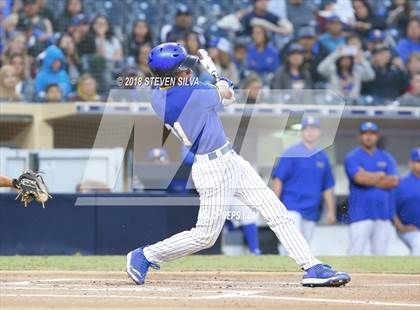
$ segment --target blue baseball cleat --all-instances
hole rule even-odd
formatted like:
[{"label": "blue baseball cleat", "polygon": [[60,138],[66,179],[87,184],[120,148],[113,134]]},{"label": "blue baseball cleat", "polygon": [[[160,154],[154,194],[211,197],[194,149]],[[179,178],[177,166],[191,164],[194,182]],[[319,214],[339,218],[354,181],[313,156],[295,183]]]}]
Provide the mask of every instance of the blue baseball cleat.
[{"label": "blue baseball cleat", "polygon": [[127,255],[127,272],[129,276],[136,284],[140,285],[144,284],[144,283],[149,267],[156,269],[160,269],[160,266],[158,264],[149,262],[146,258],[143,252],[143,247],[131,251]]},{"label": "blue baseball cleat", "polygon": [[349,274],[342,272],[338,272],[334,270],[331,266],[322,264],[318,264],[306,270],[301,283],[303,286],[316,287],[336,287],[344,285],[350,282],[351,278]]}]

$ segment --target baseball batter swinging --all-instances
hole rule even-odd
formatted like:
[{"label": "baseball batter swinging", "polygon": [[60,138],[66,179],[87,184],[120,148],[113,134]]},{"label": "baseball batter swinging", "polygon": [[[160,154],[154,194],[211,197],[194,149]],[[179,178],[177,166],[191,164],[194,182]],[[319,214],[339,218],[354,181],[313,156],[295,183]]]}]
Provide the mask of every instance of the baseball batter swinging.
[{"label": "baseball batter swinging", "polygon": [[165,128],[177,136],[184,145],[188,146],[195,155],[195,161],[192,167],[192,178],[200,197],[200,207],[196,227],[172,236],[160,242],[133,250],[127,256],[127,274],[137,284],[144,284],[149,267],[160,269],[158,263],[174,260],[210,247],[215,243],[223,227],[226,215],[233,197],[239,198],[242,202],[260,213],[274,232],[289,254],[305,272],[301,283],[305,286],[340,286],[350,282],[350,276],[346,273],[336,271],[329,266],[323,264],[313,256],[307,243],[295,226],[286,208],[264,182],[248,162],[236,153],[228,142],[220,119],[216,110],[221,105],[232,101],[234,94],[232,89],[233,83],[226,78],[218,76],[214,63],[204,50],[200,50],[199,56],[188,55],[184,47],[177,43],[165,43],[152,48],[148,60],[150,69],[156,77],[192,78],[192,69],[198,61],[217,79],[215,85],[200,83],[192,85],[163,85],[154,91],[151,102],[154,110],[164,124]]}]

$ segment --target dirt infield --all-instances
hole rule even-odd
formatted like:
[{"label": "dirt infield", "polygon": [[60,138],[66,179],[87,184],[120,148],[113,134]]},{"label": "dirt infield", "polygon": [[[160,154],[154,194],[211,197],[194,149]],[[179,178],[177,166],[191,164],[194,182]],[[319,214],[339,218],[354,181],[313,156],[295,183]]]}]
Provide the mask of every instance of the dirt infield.
[{"label": "dirt infield", "polygon": [[253,272],[176,272],[152,271],[145,286],[135,286],[123,272],[56,272],[28,271],[22,272],[0,271],[0,308],[56,308],[87,308],[91,309],[104,308],[122,309],[127,308],[155,309],[159,307],[170,309],[192,309],[196,308],[215,309],[236,309],[247,308],[272,309],[353,309],[420,308],[420,275],[370,274],[354,274],[352,282],[345,287],[337,288],[304,288],[299,285],[301,274],[297,273]]}]

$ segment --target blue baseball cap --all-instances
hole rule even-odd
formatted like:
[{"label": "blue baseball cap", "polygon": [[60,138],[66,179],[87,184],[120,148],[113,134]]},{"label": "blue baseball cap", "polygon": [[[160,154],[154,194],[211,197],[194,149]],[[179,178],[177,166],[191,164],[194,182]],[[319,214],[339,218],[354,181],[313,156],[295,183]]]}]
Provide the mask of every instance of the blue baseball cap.
[{"label": "blue baseball cap", "polygon": [[303,129],[309,126],[314,127],[320,128],[320,122],[319,118],[316,117],[312,115],[307,115],[302,118],[302,123],[301,121],[302,129]]},{"label": "blue baseball cap", "polygon": [[374,132],[378,132],[379,130],[379,128],[377,124],[373,122],[369,121],[368,121],[360,124],[359,129],[361,133],[364,133],[369,131]]},{"label": "blue baseball cap", "polygon": [[375,29],[370,32],[368,37],[369,41],[381,41],[385,40],[385,33],[379,29]]},{"label": "blue baseball cap", "polygon": [[230,55],[232,54],[232,49],[231,44],[226,38],[220,37],[213,37],[210,41],[208,45],[210,47],[216,48]]},{"label": "blue baseball cap", "polygon": [[79,14],[78,14],[71,19],[71,25],[73,26],[77,26],[83,24],[88,24],[89,22],[89,20],[86,15],[85,15],[81,13]]},{"label": "blue baseball cap", "polygon": [[183,4],[178,4],[176,8],[176,13],[177,17],[179,15],[190,15],[192,14],[191,11],[188,6],[187,6]]},{"label": "blue baseball cap", "polygon": [[297,36],[299,39],[302,38],[312,38],[317,36],[316,31],[313,27],[309,26],[304,26],[299,29]]},{"label": "blue baseball cap", "polygon": [[339,22],[341,23],[340,17],[337,15],[332,15],[328,17],[327,16],[326,20],[328,23],[331,22]]},{"label": "blue baseball cap", "polygon": [[416,147],[411,150],[411,154],[410,159],[413,161],[420,161],[420,147]]},{"label": "blue baseball cap", "polygon": [[291,44],[287,51],[287,55],[289,55],[297,53],[303,54],[305,52],[304,47],[300,44],[296,43],[292,43],[294,44]]}]

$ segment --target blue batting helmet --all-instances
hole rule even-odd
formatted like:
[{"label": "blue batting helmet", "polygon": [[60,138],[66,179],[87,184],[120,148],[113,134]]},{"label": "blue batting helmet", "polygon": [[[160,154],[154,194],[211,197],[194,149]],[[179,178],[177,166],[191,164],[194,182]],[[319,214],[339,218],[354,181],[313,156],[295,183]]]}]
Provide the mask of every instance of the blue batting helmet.
[{"label": "blue batting helmet", "polygon": [[198,60],[198,56],[188,55],[186,50],[181,44],[177,43],[164,43],[155,47],[150,51],[148,59],[148,64],[152,72],[156,76],[170,76],[177,72],[184,71],[191,68],[196,64]]}]

